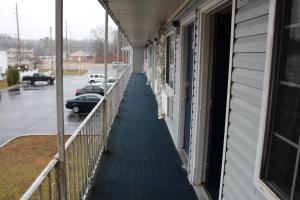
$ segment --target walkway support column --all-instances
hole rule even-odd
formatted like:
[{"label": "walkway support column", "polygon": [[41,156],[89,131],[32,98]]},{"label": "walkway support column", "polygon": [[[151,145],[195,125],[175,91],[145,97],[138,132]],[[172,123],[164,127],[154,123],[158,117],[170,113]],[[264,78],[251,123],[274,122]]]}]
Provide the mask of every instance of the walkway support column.
[{"label": "walkway support column", "polygon": [[66,173],[65,154],[64,131],[64,109],[63,86],[63,0],[56,0],[55,7],[55,35],[56,41],[55,39],[56,45],[56,98],[57,120],[57,130],[58,138],[57,136],[58,152],[58,184],[59,194],[60,200],[66,200]]},{"label": "walkway support column", "polygon": [[104,50],[104,60],[105,74],[104,91],[104,137],[104,151],[107,151],[107,134],[108,136],[107,129],[108,131],[107,122],[107,60],[108,42],[108,13],[106,9],[105,14],[105,33]]},{"label": "walkway support column", "polygon": [[117,62],[119,62],[119,27],[117,30]]},{"label": "walkway support column", "polygon": [[124,64],[125,62],[125,53],[124,44],[125,40],[124,42],[125,38],[123,33],[123,37],[122,46],[123,47],[122,50],[123,48],[122,53],[122,60]]}]

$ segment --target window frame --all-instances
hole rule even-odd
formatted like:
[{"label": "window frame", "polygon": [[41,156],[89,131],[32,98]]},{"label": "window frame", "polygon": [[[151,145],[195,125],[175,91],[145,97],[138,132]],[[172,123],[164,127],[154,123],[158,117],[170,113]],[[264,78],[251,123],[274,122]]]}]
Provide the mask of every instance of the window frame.
[{"label": "window frame", "polygon": [[[176,56],[176,52],[175,48],[176,42],[176,33],[173,29],[173,31],[171,31],[166,34],[165,51],[165,85],[167,91],[166,91],[169,95],[173,95],[175,88],[175,78]],[[174,54],[173,61],[174,65],[173,78],[173,87],[169,84],[170,70],[170,64],[167,62],[170,61],[168,57],[169,57],[168,44],[168,38],[172,36],[174,36]]]},{"label": "window frame", "polygon": [[269,9],[268,29],[267,36],[266,55],[265,70],[263,82],[262,105],[261,109],[259,126],[258,139],[256,158],[254,176],[253,182],[256,188],[263,194],[266,199],[270,200],[277,199],[279,200],[280,198],[273,190],[269,185],[267,185],[261,174],[265,169],[265,161],[266,153],[269,149],[270,138],[270,128],[272,128],[270,122],[274,116],[274,115],[271,111],[274,102],[273,97],[276,93],[275,89],[277,80],[278,81],[278,77],[273,80],[278,70],[274,68],[278,65],[278,60],[276,57],[277,53],[276,48],[281,43],[278,39],[283,36],[279,34],[280,26],[280,22],[282,18],[279,21],[276,15],[283,17],[282,13],[278,13],[279,8],[277,8],[279,0],[270,0]]}]

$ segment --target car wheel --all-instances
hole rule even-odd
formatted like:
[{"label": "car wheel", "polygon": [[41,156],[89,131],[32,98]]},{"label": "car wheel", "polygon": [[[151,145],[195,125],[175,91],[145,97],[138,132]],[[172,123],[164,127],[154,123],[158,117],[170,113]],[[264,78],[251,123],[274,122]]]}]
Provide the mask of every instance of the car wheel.
[{"label": "car wheel", "polygon": [[78,113],[80,109],[79,108],[78,106],[74,106],[73,109],[72,109],[74,113]]},{"label": "car wheel", "polygon": [[92,80],[91,79],[90,84],[94,84],[95,82],[96,81]]},{"label": "car wheel", "polygon": [[31,80],[27,80],[28,85],[29,84],[32,84],[32,81]]},{"label": "car wheel", "polygon": [[51,79],[47,79],[47,84],[51,84]]}]

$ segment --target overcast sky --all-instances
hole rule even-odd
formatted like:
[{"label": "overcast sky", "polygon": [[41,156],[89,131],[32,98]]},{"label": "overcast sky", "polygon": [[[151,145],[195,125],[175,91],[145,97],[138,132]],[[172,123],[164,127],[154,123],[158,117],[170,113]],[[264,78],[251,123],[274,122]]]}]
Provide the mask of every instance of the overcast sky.
[{"label": "overcast sky", "polygon": [[[21,39],[38,39],[44,37],[49,36],[49,28],[50,26],[54,27],[55,23],[55,0],[0,0],[0,32],[1,34],[5,33],[10,35],[16,37],[16,19],[15,4],[18,3],[20,33]],[[80,39],[89,38],[91,29],[104,25],[105,11],[97,0],[64,0],[64,22],[67,21],[69,35],[71,35],[73,39]],[[109,25],[116,28],[112,20],[109,17]]]}]

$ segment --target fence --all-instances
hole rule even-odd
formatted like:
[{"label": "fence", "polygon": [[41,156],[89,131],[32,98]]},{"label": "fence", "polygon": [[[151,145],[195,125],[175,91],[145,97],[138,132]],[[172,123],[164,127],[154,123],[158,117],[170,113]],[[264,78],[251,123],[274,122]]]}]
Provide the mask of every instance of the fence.
[{"label": "fence", "polygon": [[[66,163],[66,199],[74,200],[85,199],[91,182],[102,153],[105,148],[110,128],[116,115],[132,72],[132,67],[128,66],[124,71],[116,82],[108,91],[107,98],[101,100],[67,141],[65,145]],[[52,200],[60,198],[59,190],[58,171],[58,155],[56,155],[37,178],[21,198],[22,200],[33,199],[47,199]]]}]

